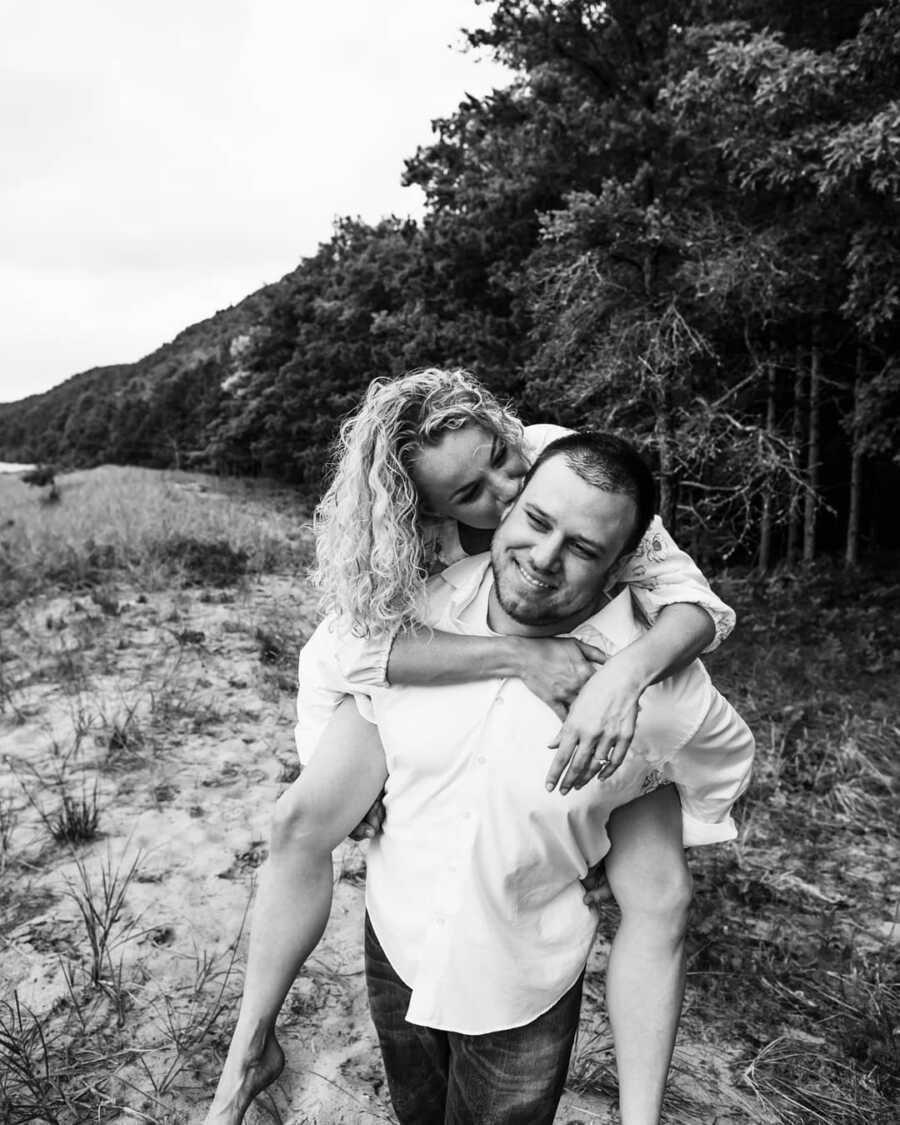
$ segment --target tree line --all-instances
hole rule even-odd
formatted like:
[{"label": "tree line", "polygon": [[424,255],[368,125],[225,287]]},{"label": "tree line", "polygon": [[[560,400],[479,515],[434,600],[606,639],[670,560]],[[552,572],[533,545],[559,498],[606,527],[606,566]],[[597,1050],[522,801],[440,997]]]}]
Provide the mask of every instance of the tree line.
[{"label": "tree line", "polygon": [[900,303],[900,3],[642,0],[488,0],[490,25],[467,35],[471,48],[492,53],[514,70],[514,81],[482,98],[467,97],[406,163],[404,181],[425,191],[424,221],[342,219],[329,240],[285,279],[189,331],[138,365],[85,373],[45,395],[0,408],[2,456],[87,464],[111,460],[264,474],[317,486],[336,427],[370,379],[432,364],[466,366],[527,419],[616,429],[637,441],[655,462],[665,523],[703,560],[749,559],[762,570],[839,550],[851,566],[866,551],[899,546],[892,494],[900,484],[900,363],[897,346]]}]

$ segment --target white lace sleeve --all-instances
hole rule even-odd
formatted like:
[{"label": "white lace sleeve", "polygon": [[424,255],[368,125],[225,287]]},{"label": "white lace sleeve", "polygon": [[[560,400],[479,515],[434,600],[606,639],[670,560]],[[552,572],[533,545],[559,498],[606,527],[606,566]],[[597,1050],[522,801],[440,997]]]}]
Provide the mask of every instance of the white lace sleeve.
[{"label": "white lace sleeve", "polygon": [[690,556],[679,548],[657,515],[635,551],[625,558],[613,576],[615,581],[628,584],[641,609],[651,625],[665,606],[676,603],[689,603],[698,605],[708,612],[715,626],[715,637],[705,651],[712,651],[729,635],[735,624],[735,612],[713,592],[706,578]]}]

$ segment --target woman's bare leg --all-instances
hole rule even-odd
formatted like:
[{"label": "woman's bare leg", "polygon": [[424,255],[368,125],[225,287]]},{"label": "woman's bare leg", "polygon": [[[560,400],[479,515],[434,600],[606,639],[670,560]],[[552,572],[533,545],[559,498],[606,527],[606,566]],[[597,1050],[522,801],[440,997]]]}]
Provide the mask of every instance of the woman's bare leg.
[{"label": "woman's bare leg", "polygon": [[666,786],[613,812],[608,829],[612,848],[606,859],[606,878],[621,911],[621,920],[610,951],[607,979],[607,1001],[616,1054],[622,1125],[657,1125],[682,1007],[685,975],[684,943],[692,891],[690,873],[684,857],[680,803],[674,786]]},{"label": "woman's bare leg", "polygon": [[386,777],[384,754],[376,727],[361,718],[352,699],[347,697],[330,722],[309,765],[275,806],[269,856],[262,869],[252,916],[249,950],[241,1007],[229,1051],[205,1125],[239,1125],[254,1097],[277,1077],[283,1066],[283,1055],[274,1033],[275,1019],[297,973],[322,936],[330,911],[332,898],[332,851],[362,819],[381,791]]}]

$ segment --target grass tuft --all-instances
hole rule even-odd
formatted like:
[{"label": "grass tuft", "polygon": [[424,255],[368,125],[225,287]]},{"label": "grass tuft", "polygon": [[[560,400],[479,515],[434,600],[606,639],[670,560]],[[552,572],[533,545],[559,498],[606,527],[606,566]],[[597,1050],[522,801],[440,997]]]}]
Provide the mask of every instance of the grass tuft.
[{"label": "grass tuft", "polygon": [[61,805],[52,818],[49,826],[53,838],[58,842],[74,844],[88,842],[96,838],[99,824],[98,791],[98,783],[96,777],[91,788],[83,781],[80,793],[76,796],[64,789],[61,793]]},{"label": "grass tuft", "polygon": [[18,994],[14,993],[12,1002],[0,1001],[0,1119],[7,1125],[25,1125],[32,1122],[45,1122],[49,1125],[61,1125],[61,1115],[66,1108],[66,1099],[57,1076],[54,1049],[57,1045],[49,1040],[42,1021],[29,1009],[21,1004]]},{"label": "grass tuft", "polygon": [[108,851],[100,867],[99,881],[91,875],[84,860],[78,856],[74,857],[76,876],[66,879],[67,894],[75,903],[82,920],[90,949],[90,980],[95,986],[102,983],[105,970],[111,983],[121,978],[121,971],[116,971],[111,955],[113,949],[129,939],[133,934],[136,922],[119,925],[129,886],[136,874],[142,855],[139,851],[129,866],[123,866],[123,860],[113,865],[112,854]]}]

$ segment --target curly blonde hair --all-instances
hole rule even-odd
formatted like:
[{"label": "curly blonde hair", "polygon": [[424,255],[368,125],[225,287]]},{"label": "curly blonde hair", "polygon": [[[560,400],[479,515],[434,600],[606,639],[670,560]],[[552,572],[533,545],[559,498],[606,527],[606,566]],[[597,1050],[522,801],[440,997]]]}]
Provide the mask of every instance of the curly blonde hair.
[{"label": "curly blonde hair", "polygon": [[474,422],[518,449],[522,448],[523,430],[520,421],[471,375],[463,370],[428,368],[392,380],[376,379],[369,385],[359,409],[343,422],[334,449],[331,482],[315,513],[316,563],[311,577],[321,593],[321,611],[336,614],[350,622],[357,635],[387,633],[423,617],[427,576],[423,532],[435,518],[424,512],[408,468],[420,451],[439,442],[444,434]]}]

